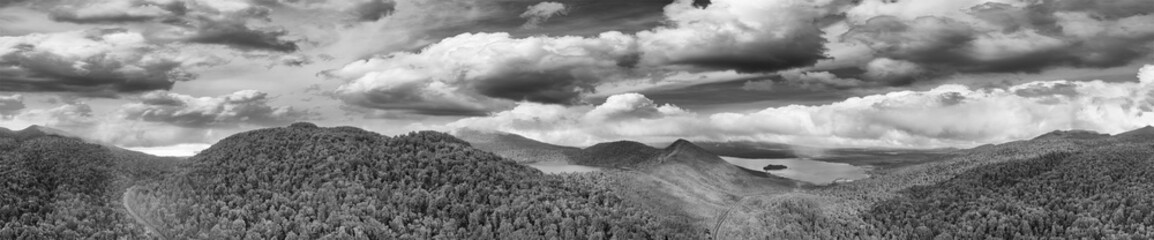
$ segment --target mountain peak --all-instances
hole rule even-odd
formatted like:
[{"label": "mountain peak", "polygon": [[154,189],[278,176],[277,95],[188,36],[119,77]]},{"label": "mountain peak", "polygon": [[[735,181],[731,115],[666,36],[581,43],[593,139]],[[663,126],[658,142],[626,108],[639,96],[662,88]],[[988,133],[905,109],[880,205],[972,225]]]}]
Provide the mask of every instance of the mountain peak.
[{"label": "mountain peak", "polygon": [[704,149],[689,141],[685,139],[678,139],[667,147],[666,146],[666,150],[678,150],[705,151]]}]

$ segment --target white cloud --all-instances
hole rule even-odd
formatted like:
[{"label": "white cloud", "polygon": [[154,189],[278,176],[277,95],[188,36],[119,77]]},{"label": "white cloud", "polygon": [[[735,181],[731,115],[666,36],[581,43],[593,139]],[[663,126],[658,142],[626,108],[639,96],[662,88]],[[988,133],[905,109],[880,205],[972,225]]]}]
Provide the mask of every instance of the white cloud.
[{"label": "white cloud", "polygon": [[[605,32],[593,37],[549,37],[541,36],[514,38],[505,33],[466,33],[445,39],[414,53],[405,52],[391,53],[352,63],[327,73],[347,82],[336,91],[346,103],[362,107],[436,115],[475,115],[495,110],[507,109],[514,101],[529,101],[541,103],[576,103],[594,89],[627,79],[645,78],[652,82],[684,71],[733,70],[740,72],[769,72],[788,68],[806,66],[822,58],[824,40],[817,20],[834,13],[840,2],[813,2],[800,0],[758,1],[718,0],[707,8],[693,7],[692,1],[682,0],[667,6],[665,11],[672,25],[632,35],[615,32]],[[555,14],[562,6],[547,4],[531,6],[529,15]],[[408,3],[398,2],[398,13],[402,13]]]},{"label": "white cloud", "polygon": [[529,20],[521,27],[526,28],[538,28],[543,23],[553,16],[566,14],[566,7],[564,4],[556,2],[542,2],[528,7],[526,11],[519,16]]},{"label": "white cloud", "polygon": [[597,37],[545,37],[511,38],[507,33],[488,33],[464,34],[445,39],[417,53],[395,53],[349,64],[343,68],[327,72],[331,76],[347,80],[346,84],[334,91],[347,103],[365,107],[433,114],[460,114],[481,113],[522,100],[559,103],[575,101],[580,92],[592,90],[591,84],[619,73],[615,69],[621,59],[629,56],[634,45],[632,37],[618,32],[606,32]]},{"label": "white cloud", "polygon": [[142,34],[121,29],[97,29],[85,31],[75,31],[7,37],[0,37],[0,81],[4,82],[0,90],[9,91],[64,91],[107,96],[122,92],[135,92],[171,88],[174,82],[190,80],[196,76],[187,70],[191,68],[219,63],[219,59],[181,52],[148,43]]},{"label": "white cloud", "polygon": [[1154,123],[1154,64],[1141,69],[1140,82],[1102,82],[1044,81],[1027,83],[1004,88],[974,89],[959,85],[944,85],[927,91],[902,91],[852,98],[826,105],[812,106],[792,105],[745,113],[737,112],[702,115],[684,111],[672,106],[657,106],[639,94],[619,94],[600,106],[576,106],[570,107],[532,103],[520,103],[516,108],[486,117],[467,118],[448,125],[452,128],[474,128],[511,132],[553,143],[571,145],[587,145],[599,142],[626,139],[645,141],[668,141],[681,137],[699,140],[751,140],[822,146],[887,147],[966,147],[1031,138],[1053,130],[1083,129],[1109,133],[1118,133]]},{"label": "white cloud", "polygon": [[735,70],[742,72],[769,72],[791,68],[808,66],[823,58],[825,40],[822,36],[821,26],[815,22],[832,14],[842,2],[836,1],[784,0],[772,1],[715,0],[706,8],[700,8],[692,5],[693,0],[680,0],[665,7],[665,13],[672,26],[638,33],[644,64],[657,66],[680,65],[706,69]]},{"label": "white cloud", "polygon": [[[922,76],[915,79],[901,74],[873,74],[867,79],[895,85],[906,85],[918,79],[935,79],[941,76],[959,73],[1031,73],[1057,68],[1106,68],[1124,66],[1151,55],[1150,41],[1154,40],[1154,17],[1146,13],[1154,10],[1154,3],[1146,0],[1122,0],[1105,2],[1085,1],[945,0],[904,1],[866,0],[844,12],[849,29],[839,36],[839,41],[864,45],[872,50],[865,56],[839,56],[848,61],[857,61],[863,70],[873,71],[878,58],[901,62],[909,68],[917,68]],[[830,45],[841,48],[848,48],[844,45]]]}]

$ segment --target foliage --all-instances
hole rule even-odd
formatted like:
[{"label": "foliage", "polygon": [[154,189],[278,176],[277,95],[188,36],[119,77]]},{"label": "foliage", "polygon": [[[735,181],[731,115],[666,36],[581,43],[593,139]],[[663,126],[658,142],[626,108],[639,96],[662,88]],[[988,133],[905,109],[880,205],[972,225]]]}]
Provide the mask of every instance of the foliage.
[{"label": "foliage", "polygon": [[28,135],[10,135],[0,136],[5,144],[0,150],[0,182],[4,183],[0,188],[0,239],[95,239],[138,238],[142,236],[139,227],[122,213],[114,195],[118,191],[113,183],[118,176],[114,172],[115,160],[109,150],[97,145],[85,143],[78,139],[43,135],[38,136]]},{"label": "foliage", "polygon": [[162,182],[142,187],[132,193],[135,210],[162,229],[161,233],[177,238],[222,239],[520,239],[528,238],[561,239],[702,239],[704,230],[692,228],[676,228],[660,220],[659,216],[625,204],[605,175],[593,174],[551,176],[477,149],[447,134],[432,132],[421,132],[395,137],[387,137],[353,128],[294,127],[267,129],[234,135],[193,157],[185,171]]}]

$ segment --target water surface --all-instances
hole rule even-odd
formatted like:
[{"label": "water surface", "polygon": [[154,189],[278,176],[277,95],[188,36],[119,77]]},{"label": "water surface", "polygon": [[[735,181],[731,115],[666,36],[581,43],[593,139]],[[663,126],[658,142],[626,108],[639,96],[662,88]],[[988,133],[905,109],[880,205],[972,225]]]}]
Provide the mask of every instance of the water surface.
[{"label": "water surface", "polygon": [[757,171],[762,171],[763,167],[770,164],[783,165],[788,167],[783,170],[767,171],[771,174],[787,178],[818,184],[828,184],[840,179],[849,181],[867,178],[870,176],[866,173],[869,167],[854,166],[849,164],[825,162],[802,158],[774,159],[752,159],[732,157],[721,157],[726,161],[737,166]]}]

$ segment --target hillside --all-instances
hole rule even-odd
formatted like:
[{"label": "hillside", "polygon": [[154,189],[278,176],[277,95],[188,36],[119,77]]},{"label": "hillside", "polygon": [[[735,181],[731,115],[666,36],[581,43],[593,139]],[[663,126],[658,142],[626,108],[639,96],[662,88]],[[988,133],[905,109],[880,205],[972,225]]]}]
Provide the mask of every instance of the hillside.
[{"label": "hillside", "polygon": [[477,130],[463,129],[455,132],[453,135],[463,140],[468,142],[475,148],[481,150],[490,152],[520,163],[566,163],[571,162],[570,156],[574,151],[578,151],[581,149],[570,147],[560,146],[537,141],[515,134],[499,132],[486,132]]},{"label": "hillside", "polygon": [[634,167],[659,158],[663,151],[638,142],[628,141],[617,141],[613,142],[599,143],[589,147],[573,152],[569,152],[571,163],[580,165],[604,167]]},{"label": "hillside", "polygon": [[724,232],[716,236],[722,239],[770,238],[775,239],[1118,239],[1151,239],[1154,225],[1146,209],[1151,205],[1148,189],[1154,188],[1154,178],[1145,177],[1154,172],[1154,159],[1150,147],[1154,140],[1148,127],[1108,137],[1092,133],[1058,134],[1033,139],[962,150],[925,163],[875,172],[872,178],[768,198],[742,206],[759,211],[746,214],[746,218],[759,220],[762,231],[744,231]]},{"label": "hillside", "polygon": [[[747,170],[730,164],[704,148],[685,140],[678,140],[663,148],[655,148],[645,144],[629,141],[620,141],[600,143],[583,149],[558,147],[510,134],[490,134],[483,138],[476,135],[467,135],[463,138],[479,148],[500,149],[493,153],[508,157],[514,152],[528,152],[547,149],[557,154],[564,154],[568,164],[599,167],[610,169],[601,173],[614,179],[612,187],[626,193],[624,197],[629,204],[653,211],[689,219],[697,226],[713,228],[734,203],[742,201],[746,196],[770,195],[791,191],[800,183],[758,171]],[[531,159],[522,159],[523,163],[536,162]],[[492,148],[493,144],[503,148]],[[499,145],[492,142],[504,142]]]},{"label": "hillside", "polygon": [[[35,126],[18,132],[0,128],[0,181],[4,183],[0,188],[0,239],[78,239],[83,238],[106,239],[143,237],[142,228],[124,214],[118,203],[119,193],[127,183],[143,179],[128,174],[121,159],[109,149],[99,145],[86,143],[80,139],[60,136],[43,131]],[[163,172],[164,170],[140,166],[134,172]]]},{"label": "hillside", "polygon": [[493,154],[472,148],[471,144],[446,134],[434,132],[420,132],[390,137],[350,127],[322,128],[299,122],[288,127],[256,130],[231,136],[192,157],[188,168],[161,183],[143,186],[132,192],[135,211],[160,228],[162,233],[174,238],[230,239],[248,238],[265,239],[520,239],[534,237],[569,239],[583,238],[628,239],[703,239],[704,229],[680,225],[672,218],[635,208],[625,203],[620,192],[611,188],[612,178],[601,174],[548,175]]}]

